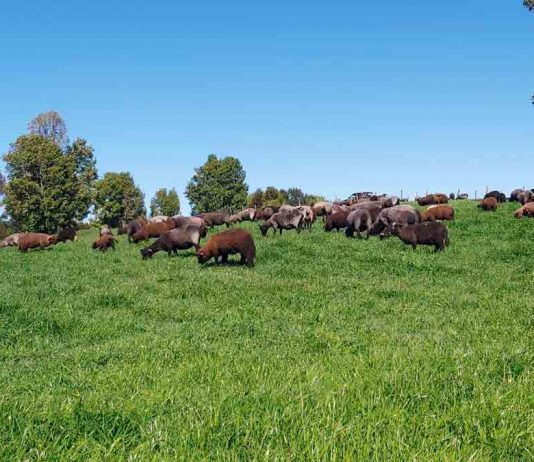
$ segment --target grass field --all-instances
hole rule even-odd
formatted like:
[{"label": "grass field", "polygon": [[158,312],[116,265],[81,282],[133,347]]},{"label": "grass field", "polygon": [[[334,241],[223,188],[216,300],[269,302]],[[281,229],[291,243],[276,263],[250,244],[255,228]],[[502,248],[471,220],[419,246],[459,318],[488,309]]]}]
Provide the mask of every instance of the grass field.
[{"label": "grass field", "polygon": [[21,254],[14,249],[0,250],[0,461],[58,461],[285,460],[424,461],[534,460],[534,220],[516,220],[510,215],[517,206],[507,203],[494,214],[479,212],[473,202],[455,203],[458,219],[448,227],[452,245],[441,255],[421,246],[415,253],[397,239],[359,241],[323,231],[318,223],[312,232],[261,238],[256,224],[244,224],[253,230],[258,254],[256,268],[199,266],[192,251],[170,259],[162,252],[149,261],[141,261],[138,247],[122,239],[115,252],[100,255],[89,248],[97,232],[85,232],[77,243],[61,244],[47,251]]}]

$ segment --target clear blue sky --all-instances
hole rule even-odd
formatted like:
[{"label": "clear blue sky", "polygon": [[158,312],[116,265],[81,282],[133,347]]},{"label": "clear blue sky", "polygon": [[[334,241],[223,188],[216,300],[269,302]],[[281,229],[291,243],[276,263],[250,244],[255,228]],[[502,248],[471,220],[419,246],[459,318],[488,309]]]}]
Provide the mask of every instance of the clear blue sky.
[{"label": "clear blue sky", "polygon": [[244,164],[250,189],[272,185],[280,187],[298,186],[309,192],[343,198],[357,189],[412,194],[429,190],[450,191],[494,188],[507,190],[525,185],[534,188],[534,108],[528,101],[534,90],[534,15],[523,8],[521,0],[377,1],[212,1],[208,2],[142,1],[115,2],[96,0],[85,2],[32,0],[23,2],[4,2],[0,9],[0,141],[2,152],[26,129],[27,122],[37,113],[53,108],[65,117],[71,138],[82,136],[94,146],[100,172],[130,170],[149,199],[158,187],[176,187],[185,206],[183,191],[195,167],[203,163],[209,153],[237,156]]}]

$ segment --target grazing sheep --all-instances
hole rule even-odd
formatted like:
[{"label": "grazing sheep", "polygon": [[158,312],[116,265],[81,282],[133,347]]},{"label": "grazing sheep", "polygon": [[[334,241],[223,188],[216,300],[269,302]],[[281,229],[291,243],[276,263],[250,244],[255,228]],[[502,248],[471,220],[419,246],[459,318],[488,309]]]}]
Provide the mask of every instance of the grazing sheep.
[{"label": "grazing sheep", "polygon": [[534,217],[534,202],[530,202],[528,203],[527,203],[519,209],[514,212],[514,217],[518,218],[529,217]]},{"label": "grazing sheep", "polygon": [[23,233],[15,233],[10,235],[3,239],[0,243],[0,248],[14,246],[18,246],[19,238],[22,234]]},{"label": "grazing sheep", "polygon": [[303,228],[306,229],[311,230],[313,223],[315,220],[315,216],[311,207],[305,205],[295,207],[296,211],[297,209],[303,216]]},{"label": "grazing sheep", "polygon": [[108,235],[112,236],[113,234],[111,228],[107,225],[105,225],[101,227],[99,233],[100,236]]},{"label": "grazing sheep", "polygon": [[525,190],[520,193],[518,197],[519,201],[522,204],[520,205],[525,205],[525,204],[533,201],[534,195],[530,190]]},{"label": "grazing sheep", "polygon": [[142,229],[144,223],[143,223],[139,220],[135,220],[128,223],[127,228],[128,241],[131,242],[133,241],[133,236]]},{"label": "grazing sheep", "polygon": [[187,225],[189,226],[174,229],[162,234],[156,241],[146,248],[140,250],[143,259],[151,258],[156,253],[160,251],[166,251],[170,258],[174,252],[176,256],[178,250],[185,250],[194,247],[198,252],[201,233],[199,227],[195,225]]},{"label": "grazing sheep", "polygon": [[170,218],[168,217],[163,215],[159,215],[149,218],[148,221],[150,223],[165,223]]},{"label": "grazing sheep", "polygon": [[353,211],[348,215],[347,220],[347,226],[345,230],[346,237],[353,237],[355,232],[357,233],[357,237],[361,239],[361,233],[365,233],[366,238],[370,237],[369,236],[369,232],[372,226],[373,221],[370,212],[364,208],[360,208]]},{"label": "grazing sheep", "polygon": [[347,218],[350,212],[341,211],[336,212],[332,214],[328,217],[324,226],[324,230],[327,232],[331,232],[334,228],[338,231],[347,227]]},{"label": "grazing sheep", "polygon": [[72,227],[68,226],[66,227],[60,228],[58,232],[57,237],[56,243],[61,242],[65,242],[69,240],[73,242],[77,240],[77,235],[76,230]]},{"label": "grazing sheep", "polygon": [[294,209],[288,212],[278,212],[272,215],[271,218],[260,225],[260,230],[263,236],[267,236],[267,231],[272,227],[275,235],[278,229],[281,236],[283,230],[296,229],[299,234],[302,228],[303,220],[303,216],[301,212]]},{"label": "grazing sheep", "polygon": [[421,214],[421,222],[433,221],[442,220],[454,220],[455,212],[452,206],[446,205],[434,205],[427,208],[428,209]]},{"label": "grazing sheep", "polygon": [[420,206],[425,206],[438,204],[437,199],[434,194],[429,194],[423,197],[418,197],[415,199]]},{"label": "grazing sheep", "polygon": [[479,203],[478,208],[479,208],[485,211],[497,211],[498,201],[494,196],[489,196],[484,199]]},{"label": "grazing sheep", "polygon": [[484,200],[485,199],[492,197],[496,199],[498,203],[502,203],[506,202],[506,198],[505,194],[499,191],[491,191],[484,196]]},{"label": "grazing sheep", "polygon": [[323,217],[323,221],[327,219],[325,218],[332,213],[332,210],[333,204],[330,202],[325,201],[321,201],[316,203],[311,207],[315,216],[319,217]]},{"label": "grazing sheep", "polygon": [[170,220],[165,222],[151,223],[146,223],[138,232],[133,235],[133,242],[135,243],[146,240],[156,237],[157,239],[162,234],[174,228],[174,221]]},{"label": "grazing sheep", "polygon": [[253,221],[254,219],[256,210],[253,208],[246,208],[236,214],[240,217],[240,221]]},{"label": "grazing sheep", "polygon": [[103,252],[107,251],[109,249],[115,249],[115,238],[110,234],[103,234],[92,244],[92,248]]},{"label": "grazing sheep", "polygon": [[366,202],[360,202],[353,204],[350,208],[351,212],[352,211],[360,209],[365,209],[370,213],[373,223],[377,218],[381,211],[386,208],[382,202],[378,201],[368,201]]},{"label": "grazing sheep", "polygon": [[20,251],[25,252],[31,249],[38,249],[42,250],[50,246],[55,244],[57,241],[57,236],[43,233],[30,233],[24,233],[19,236],[18,247]]},{"label": "grazing sheep", "polygon": [[205,225],[210,228],[216,226],[225,224],[228,228],[230,225],[230,215],[226,213],[222,212],[207,212],[209,213],[204,213],[197,215],[205,221]]},{"label": "grazing sheep", "polygon": [[386,208],[381,211],[372,226],[369,235],[379,235],[381,239],[387,237],[389,234],[388,229],[391,224],[395,222],[403,224],[412,224],[419,223],[421,216],[419,211],[410,205],[401,205],[388,208]]},{"label": "grazing sheep", "polygon": [[447,204],[449,200],[449,198],[446,194],[442,193],[438,193],[434,194],[434,196],[437,204]]},{"label": "grazing sheep", "polygon": [[276,213],[273,207],[266,207],[262,209],[261,214],[261,219],[263,219],[265,221],[269,220],[272,216]]},{"label": "grazing sheep", "polygon": [[250,232],[244,229],[238,228],[224,231],[216,234],[209,239],[206,245],[197,251],[198,263],[202,264],[214,257],[216,265],[220,259],[223,264],[228,262],[228,255],[235,254],[240,254],[241,258],[240,263],[249,266],[254,266],[256,251],[254,241]]},{"label": "grazing sheep", "polygon": [[397,237],[406,244],[411,245],[415,252],[417,245],[431,245],[435,247],[435,252],[444,250],[445,246],[449,244],[448,232],[447,229],[443,223],[439,221],[430,221],[432,222],[419,223],[408,225],[403,225],[399,223],[393,223],[389,230],[389,232]]},{"label": "grazing sheep", "polygon": [[200,230],[201,238],[206,237],[207,233],[207,228],[203,219],[197,216],[191,217],[192,216],[187,217],[181,216],[173,216],[172,219],[176,228],[187,227],[185,226],[193,225],[198,226]]}]

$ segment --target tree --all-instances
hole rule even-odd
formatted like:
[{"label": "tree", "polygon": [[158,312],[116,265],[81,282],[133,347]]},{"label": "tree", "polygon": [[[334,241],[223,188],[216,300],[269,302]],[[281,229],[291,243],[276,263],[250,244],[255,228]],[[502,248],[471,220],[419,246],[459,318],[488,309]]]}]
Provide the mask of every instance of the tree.
[{"label": "tree", "polygon": [[3,195],[4,189],[6,184],[6,180],[4,175],[0,172],[0,196]]},{"label": "tree", "polygon": [[264,200],[264,194],[261,188],[259,188],[254,191],[254,193],[250,194],[247,201],[249,207],[252,207],[260,209],[262,208]]},{"label": "tree", "polygon": [[185,193],[191,205],[193,213],[207,212],[219,210],[230,212],[243,208],[247,203],[248,186],[245,182],[246,174],[239,160],[234,157],[227,157],[219,159],[212,153],[204,165],[195,169],[195,173],[187,186]]},{"label": "tree", "polygon": [[[11,145],[10,152],[4,155],[4,160],[7,164],[8,182],[5,188],[5,197],[4,202],[6,210],[17,229],[24,231],[33,231],[54,232],[58,226],[66,225],[76,220],[81,220],[87,216],[92,199],[89,189],[97,170],[88,175],[84,167],[80,165],[78,156],[73,154],[76,148],[64,153],[53,140],[37,134],[22,135]],[[85,154],[86,162],[94,166],[92,148],[88,147]]]},{"label": "tree", "polygon": [[304,204],[304,195],[303,191],[299,188],[293,187],[294,188],[289,188],[287,191],[287,195],[288,197],[287,202],[288,204],[293,206],[302,205]]},{"label": "tree", "polygon": [[30,121],[28,125],[28,129],[31,134],[37,134],[52,141],[62,149],[67,145],[68,141],[66,124],[60,114],[54,111],[48,111],[40,114]]},{"label": "tree", "polygon": [[283,205],[286,201],[286,197],[283,192],[283,190],[279,190],[273,186],[269,186],[265,189],[264,196],[264,206],[279,206]]},{"label": "tree", "polygon": [[154,197],[151,202],[151,216],[163,215],[168,216],[172,216],[180,214],[180,201],[177,192],[173,187],[169,192],[166,188],[161,188],[156,192]]},{"label": "tree", "polygon": [[107,172],[103,178],[96,183],[96,214],[99,221],[113,227],[117,226],[122,222],[128,222],[146,214],[146,210],[144,204],[144,195],[140,189],[135,184],[133,178],[129,172]]},{"label": "tree", "polygon": [[326,200],[323,196],[316,195],[310,194],[305,194],[304,199],[304,204],[307,205],[313,205],[318,202],[322,202]]}]

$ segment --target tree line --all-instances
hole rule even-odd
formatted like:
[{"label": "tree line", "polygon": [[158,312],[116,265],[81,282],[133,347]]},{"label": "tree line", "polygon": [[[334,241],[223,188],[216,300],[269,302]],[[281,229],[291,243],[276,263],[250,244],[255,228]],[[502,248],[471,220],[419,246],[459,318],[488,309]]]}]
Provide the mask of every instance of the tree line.
[{"label": "tree line", "polygon": [[[73,225],[91,217],[97,221],[115,227],[147,214],[144,194],[129,172],[107,172],[100,178],[98,174],[93,147],[82,137],[69,141],[67,126],[61,115],[52,110],[38,115],[28,123],[28,133],[18,137],[3,157],[6,164],[6,177],[0,171],[0,197],[6,213],[0,221],[0,229],[8,223],[10,228],[20,231],[55,232],[58,227]],[[193,176],[187,185],[185,192],[194,214],[218,210],[230,212],[235,212],[247,206],[262,207],[288,203],[296,205],[312,203],[323,198],[305,193],[299,188],[278,189],[270,185],[265,190],[259,189],[249,195],[245,171],[239,159],[230,156],[221,158],[211,154],[203,165],[195,169]],[[150,202],[150,214],[172,216],[180,213],[180,200],[176,189],[159,188]]]}]

